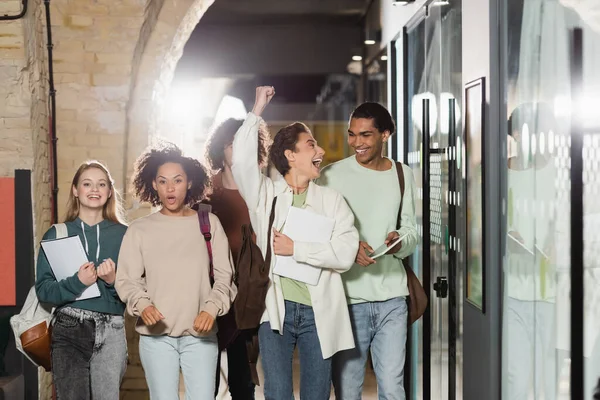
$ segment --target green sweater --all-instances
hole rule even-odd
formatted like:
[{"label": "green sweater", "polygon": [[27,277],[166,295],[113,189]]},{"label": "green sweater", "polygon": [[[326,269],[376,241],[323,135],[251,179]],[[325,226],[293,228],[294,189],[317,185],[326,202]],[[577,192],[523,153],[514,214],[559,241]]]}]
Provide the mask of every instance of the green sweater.
[{"label": "green sweater", "polygon": [[[76,301],[74,300],[87,288],[79,279],[76,273],[72,276],[57,283],[43,250],[40,248],[37,265],[36,292],[40,301],[54,305],[58,307],[68,305],[75,308],[117,315],[124,315],[125,306],[119,298],[114,287],[98,278],[97,282],[101,297]],[[106,259],[110,258],[117,264],[121,243],[127,227],[121,224],[105,220],[94,226],[89,226],[78,218],[66,224],[69,236],[79,236],[84,248],[87,246],[88,260],[95,262],[97,268]],[[56,239],[56,229],[52,226],[44,235],[43,240]],[[100,248],[98,252],[98,242]]]},{"label": "green sweater", "polygon": [[414,201],[415,184],[412,171],[408,166],[404,166],[405,188],[400,230],[397,230],[397,218],[401,198],[395,163],[392,163],[392,168],[386,171],[377,171],[365,168],[357,162],[356,157],[352,156],[324,168],[317,183],[336,190],[342,194],[355,215],[355,225],[359,233],[361,241],[366,241],[374,250],[383,244],[389,232],[398,231],[401,236],[409,234],[402,242],[402,248],[395,254],[382,256],[376,259],[376,263],[366,267],[355,264],[350,270],[342,275],[349,304],[390,300],[395,297],[408,296],[407,278],[401,260],[413,252],[418,242]]}]

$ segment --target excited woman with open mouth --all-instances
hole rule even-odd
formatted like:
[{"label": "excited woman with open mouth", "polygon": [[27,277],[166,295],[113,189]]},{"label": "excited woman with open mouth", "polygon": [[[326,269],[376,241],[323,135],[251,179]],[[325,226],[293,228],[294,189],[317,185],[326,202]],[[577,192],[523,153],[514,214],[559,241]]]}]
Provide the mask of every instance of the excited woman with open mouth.
[{"label": "excited woman with open mouth", "polygon": [[[301,376],[300,399],[321,400],[329,399],[331,387],[331,358],[337,351],[354,348],[354,343],[345,295],[340,273],[347,271],[353,265],[358,246],[359,237],[354,225],[354,216],[342,196],[336,191],[315,184],[311,181],[319,177],[324,152],[305,124],[297,122],[281,129],[275,137],[269,156],[272,163],[284,178],[275,182],[262,174],[256,159],[261,114],[275,93],[273,87],[257,87],[254,108],[234,137],[232,172],[240,192],[248,207],[250,218],[256,234],[256,242],[264,255],[271,251],[270,282],[259,332],[259,343],[265,378],[265,400],[289,399],[293,397],[292,362],[295,346],[299,348]],[[281,232],[291,207],[299,207],[335,220],[331,241],[324,243],[293,241]],[[309,264],[322,270],[316,286],[273,274],[276,256],[292,256],[296,262]],[[271,231],[269,223],[271,212],[275,212]]]},{"label": "excited woman with open mouth", "polygon": [[214,399],[214,392],[218,351],[215,318],[228,312],[236,292],[233,282],[233,270],[227,237],[217,217],[210,213],[210,243],[212,247],[214,282],[211,287],[210,265],[208,249],[200,228],[198,214],[189,207],[203,198],[208,179],[206,171],[198,161],[183,156],[180,149],[172,144],[148,149],[136,162],[134,180],[136,195],[139,199],[161,207],[160,211],[134,221],[125,235],[119,256],[121,263],[117,272],[116,289],[131,315],[139,317],[135,328],[140,335],[140,357],[152,399],[177,399],[179,391],[179,372],[181,367],[185,383],[186,399]]}]

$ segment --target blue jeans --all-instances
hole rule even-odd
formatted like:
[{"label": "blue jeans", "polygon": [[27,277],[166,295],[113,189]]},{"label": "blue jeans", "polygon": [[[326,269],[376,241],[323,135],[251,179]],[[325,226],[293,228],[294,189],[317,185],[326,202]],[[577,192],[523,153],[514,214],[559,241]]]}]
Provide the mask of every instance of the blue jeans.
[{"label": "blue jeans", "polygon": [[355,348],[337,353],[333,358],[333,382],[337,400],[361,400],[369,349],[370,350],[378,386],[378,394],[379,400],[405,400],[405,394],[403,382],[408,319],[408,311],[405,297],[399,297],[382,302],[369,302],[350,305],[349,310],[356,346]]},{"label": "blue jeans", "polygon": [[110,400],[119,398],[119,388],[127,366],[127,347],[123,316],[113,315],[68,307],[64,307],[56,313],[53,325],[51,352],[53,378],[56,390],[57,398],[61,400],[84,400],[89,399]]},{"label": "blue jeans", "polygon": [[205,337],[184,336],[178,337],[141,335],[139,344],[140,356],[150,394],[150,399],[160,400],[167,399],[179,399],[179,384],[180,368],[183,374],[185,386],[185,400],[213,400],[214,396],[218,351],[217,336],[213,335]]},{"label": "blue jeans", "polygon": [[269,322],[262,323],[259,329],[259,343],[265,382],[264,392],[265,400],[284,400],[293,399],[293,382],[292,367],[294,350],[297,344],[299,350],[300,364],[300,400],[329,400],[331,388],[331,359],[323,359],[312,307],[289,301],[285,301],[285,313],[283,335],[271,329]]}]

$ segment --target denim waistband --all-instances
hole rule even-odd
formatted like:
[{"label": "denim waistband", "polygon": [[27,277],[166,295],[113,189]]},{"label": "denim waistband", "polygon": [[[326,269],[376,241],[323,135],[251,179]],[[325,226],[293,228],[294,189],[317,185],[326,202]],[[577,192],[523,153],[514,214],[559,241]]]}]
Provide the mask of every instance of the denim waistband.
[{"label": "denim waistband", "polygon": [[288,307],[295,307],[298,309],[306,309],[313,310],[313,307],[311,306],[296,302],[288,300],[284,300],[285,306]]},{"label": "denim waistband", "polygon": [[80,321],[87,320],[102,321],[106,322],[113,318],[124,318],[121,316],[113,315],[94,311],[79,309],[67,306],[67,307],[60,308],[57,312],[71,317],[79,319]]}]

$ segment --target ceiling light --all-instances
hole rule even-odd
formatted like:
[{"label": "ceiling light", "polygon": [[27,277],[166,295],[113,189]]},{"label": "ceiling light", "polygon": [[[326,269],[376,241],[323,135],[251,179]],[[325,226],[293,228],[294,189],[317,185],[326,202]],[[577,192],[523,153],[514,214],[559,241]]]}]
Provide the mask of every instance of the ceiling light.
[{"label": "ceiling light", "polygon": [[381,41],[381,30],[371,28],[367,28],[364,33],[364,38],[363,38],[365,46],[366,45],[373,45]]},{"label": "ceiling light", "polygon": [[380,57],[381,61],[386,61],[388,60],[388,56],[387,55],[383,55]]},{"label": "ceiling light", "polygon": [[395,6],[404,5],[411,4],[409,3],[414,3],[415,0],[396,0],[391,3]]},{"label": "ceiling light", "polygon": [[361,61],[362,59],[362,57],[358,55],[354,55],[353,57],[352,55],[352,60],[355,61]]}]

